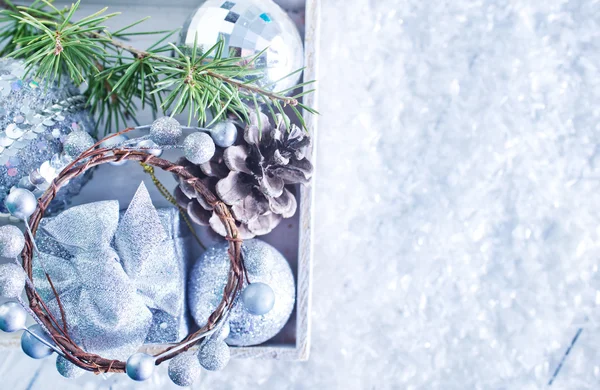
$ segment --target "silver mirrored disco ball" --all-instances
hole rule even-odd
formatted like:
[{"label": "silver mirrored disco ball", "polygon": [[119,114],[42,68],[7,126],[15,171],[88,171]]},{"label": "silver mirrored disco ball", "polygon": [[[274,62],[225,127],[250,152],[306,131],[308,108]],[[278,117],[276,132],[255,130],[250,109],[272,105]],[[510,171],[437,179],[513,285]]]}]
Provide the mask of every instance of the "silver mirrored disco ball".
[{"label": "silver mirrored disco ball", "polygon": [[[252,57],[266,48],[268,49],[258,58],[252,66],[257,69],[265,70],[260,84],[266,86],[280,79],[304,66],[303,45],[300,35],[293,21],[278,5],[271,0],[205,0],[192,14],[182,29],[180,45],[191,47],[196,39],[197,45],[204,51],[208,50],[222,38],[224,42],[223,56],[232,56],[242,58]],[[293,86],[299,81],[300,73],[272,84],[267,88],[274,91],[282,91]]]}]

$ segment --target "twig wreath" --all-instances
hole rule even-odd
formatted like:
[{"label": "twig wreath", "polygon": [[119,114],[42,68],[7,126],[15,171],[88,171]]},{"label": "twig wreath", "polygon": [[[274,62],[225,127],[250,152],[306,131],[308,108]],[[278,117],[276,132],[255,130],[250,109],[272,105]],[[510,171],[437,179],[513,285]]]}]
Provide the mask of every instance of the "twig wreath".
[{"label": "twig wreath", "polygon": [[[211,204],[226,230],[229,244],[230,270],[221,302],[210,316],[206,324],[177,344],[169,347],[154,356],[156,365],[168,360],[187,350],[213,331],[231,308],[238,293],[241,289],[247,276],[242,259],[241,248],[242,241],[238,236],[238,230],[228,206],[217,198],[201,181],[190,173],[182,166],[143,151],[138,148],[132,149],[125,147],[109,148],[99,146],[107,140],[135,129],[128,128],[98,142],[84,152],[62,170],[39,199],[37,207],[29,219],[31,233],[25,236],[25,246],[21,254],[23,267],[30,280],[33,276],[32,263],[36,248],[33,237],[36,233],[45,211],[60,189],[70,180],[97,166],[110,162],[135,161],[172,173],[189,184]],[[126,362],[104,358],[100,356],[86,352],[74,342],[68,333],[66,324],[68,320],[57,293],[52,284],[50,276],[45,274],[55,293],[61,316],[60,322],[51,312],[36,290],[32,283],[26,286],[26,292],[29,299],[29,306],[33,312],[49,331],[51,337],[66,359],[81,368],[97,374],[110,372],[119,373],[126,373]]]}]

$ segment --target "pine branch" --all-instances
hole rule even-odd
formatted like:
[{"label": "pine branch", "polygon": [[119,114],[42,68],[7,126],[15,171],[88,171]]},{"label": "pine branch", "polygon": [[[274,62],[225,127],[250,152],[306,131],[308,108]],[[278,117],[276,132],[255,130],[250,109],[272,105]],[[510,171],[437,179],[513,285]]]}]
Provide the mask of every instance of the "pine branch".
[{"label": "pine branch", "polygon": [[[112,33],[102,23],[118,14],[106,14],[106,8],[77,21],[72,18],[79,5],[79,0],[69,8],[58,10],[49,0],[37,0],[30,6],[16,6],[9,0],[0,0],[0,40],[5,45],[0,53],[24,59],[29,71],[34,69],[38,77],[50,80],[59,79],[64,73],[78,84],[86,82],[88,86],[86,93],[93,113],[109,127],[120,128],[136,118],[137,108],[133,101],[140,100],[142,107],[149,106],[155,115],[160,110],[174,114],[189,111],[188,122],[196,121],[205,126],[210,110],[214,121],[222,119],[231,113],[246,120],[250,109],[246,101],[267,103],[283,114],[284,106],[290,106],[302,124],[303,119],[297,107],[311,113],[315,112],[297,101],[303,94],[289,97],[284,94],[291,91],[274,92],[260,83],[260,73],[251,66],[258,56],[249,59],[223,58],[223,41],[201,54],[195,44],[191,49],[181,49],[166,41],[177,31],[131,32],[131,28],[144,22],[146,18]],[[145,51],[137,48],[115,38],[124,39],[138,34],[161,34],[160,38]],[[172,50],[175,56],[167,55]],[[260,110],[256,103],[254,109]]]}]

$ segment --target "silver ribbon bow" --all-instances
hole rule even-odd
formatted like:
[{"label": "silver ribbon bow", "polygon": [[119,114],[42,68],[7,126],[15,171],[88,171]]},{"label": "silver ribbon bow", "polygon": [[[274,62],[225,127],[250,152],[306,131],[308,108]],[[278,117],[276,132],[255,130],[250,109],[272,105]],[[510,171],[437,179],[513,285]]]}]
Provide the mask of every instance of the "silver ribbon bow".
[{"label": "silver ribbon bow", "polygon": [[40,242],[42,251],[35,262],[36,287],[49,306],[56,318],[60,320],[60,314],[54,294],[45,279],[43,267],[51,278],[66,313],[66,320],[71,336],[89,352],[102,354],[105,358],[124,359],[133,353],[143,344],[152,323],[152,309],[161,310],[174,317],[178,317],[182,299],[181,282],[183,278],[173,240],[167,236],[146,188],[142,182],[129,206],[119,223],[119,201],[104,201],[73,207],[42,224],[42,229],[49,237]]}]

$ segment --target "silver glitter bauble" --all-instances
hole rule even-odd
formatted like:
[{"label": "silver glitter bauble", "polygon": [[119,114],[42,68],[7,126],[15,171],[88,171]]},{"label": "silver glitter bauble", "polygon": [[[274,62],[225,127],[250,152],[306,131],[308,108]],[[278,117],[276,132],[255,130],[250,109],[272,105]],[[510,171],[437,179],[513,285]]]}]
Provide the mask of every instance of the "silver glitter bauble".
[{"label": "silver glitter bauble", "polygon": [[126,372],[128,376],[132,379],[136,381],[144,381],[148,379],[153,375],[155,367],[155,361],[154,357],[144,353],[136,353],[129,358],[126,363]]},{"label": "silver glitter bauble", "polygon": [[198,358],[196,354],[188,353],[182,353],[170,360],[168,368],[168,374],[173,383],[182,387],[191,386],[199,377],[202,369]]},{"label": "silver glitter bauble", "polygon": [[139,148],[146,153],[151,154],[157,157],[159,157],[163,154],[163,150],[159,148],[159,146],[153,141],[149,139],[144,140],[140,141],[135,145]]},{"label": "silver glitter bauble", "polygon": [[[250,283],[261,282],[267,284],[273,289],[275,296],[275,303],[272,309],[266,315],[254,315],[248,312],[240,299],[231,310],[228,320],[230,327],[230,334],[226,341],[228,345],[244,346],[260,344],[274,337],[286,324],[293,309],[295,300],[295,289],[294,278],[288,263],[284,257],[274,248],[268,244],[257,239],[243,241],[242,247],[245,261],[254,256],[265,256],[265,250],[272,258],[272,264],[270,270],[259,275],[249,275]],[[223,291],[227,282],[230,265],[227,242],[207,249],[194,265],[190,273],[188,287],[188,296],[190,311],[197,324],[203,326],[222,299]]]},{"label": "silver glitter bauble", "polygon": [[7,298],[16,298],[21,296],[26,282],[26,275],[23,269],[15,263],[7,263],[5,264],[0,264],[0,296]]},{"label": "silver glitter bauble", "polygon": [[202,344],[198,352],[198,359],[201,366],[207,370],[212,371],[219,371],[226,367],[230,359],[230,351],[228,345],[223,341],[209,339]]},{"label": "silver glitter bauble", "polygon": [[216,145],[223,148],[226,148],[233,145],[237,138],[238,133],[237,128],[231,121],[222,121],[214,125],[210,133],[213,140]]},{"label": "silver glitter bauble", "polygon": [[22,220],[28,219],[37,207],[37,199],[31,191],[20,188],[13,188],[6,198],[4,204],[9,213]]},{"label": "silver glitter bauble", "polygon": [[71,362],[62,356],[58,356],[56,362],[56,368],[59,374],[65,378],[74,379],[79,377],[85,373],[86,371]]},{"label": "silver glitter bauble", "polygon": [[16,302],[11,301],[0,305],[0,330],[4,332],[11,333],[16,331],[23,330],[25,326],[27,318],[27,313],[23,307]]},{"label": "silver glitter bauble", "polygon": [[[260,83],[270,90],[282,91],[294,86],[300,78],[299,73],[289,77],[284,77],[304,66],[302,39],[294,23],[286,13],[272,0],[205,0],[190,17],[182,29],[179,45],[191,47],[196,42],[206,52],[220,40],[224,40],[223,57],[231,56],[242,58],[252,57],[263,52],[250,66],[262,71]],[[256,78],[255,74],[250,78]]]},{"label": "silver glitter bauble", "polygon": [[186,159],[195,164],[202,164],[209,161],[214,155],[216,149],[215,144],[212,139],[208,134],[200,132],[195,132],[186,137],[183,143],[183,152]]},{"label": "silver glitter bauble", "polygon": [[150,138],[158,145],[177,145],[182,134],[182,127],[180,123],[175,119],[170,117],[161,117],[153,122],[150,128]]},{"label": "silver glitter bauble", "polygon": [[246,270],[252,275],[260,275],[269,272],[272,267],[276,257],[280,255],[277,251],[273,251],[271,246],[265,245],[251,245],[242,245],[242,256]]},{"label": "silver glitter bauble", "polygon": [[252,283],[243,290],[241,297],[244,306],[252,315],[263,315],[268,313],[273,308],[275,301],[275,295],[272,288],[268,285],[263,283]]},{"label": "silver glitter bauble", "polygon": [[90,148],[95,144],[95,141],[91,135],[84,131],[74,131],[66,136],[64,143],[64,150],[67,155],[75,159],[85,151]]},{"label": "silver glitter bauble", "polygon": [[[86,108],[86,99],[67,77],[63,77],[60,82],[40,82],[33,76],[37,69],[35,65],[28,74],[23,60],[3,58],[0,61],[0,213],[7,214],[3,201],[11,189],[17,187],[28,189],[38,196],[49,186],[51,181],[67,163],[64,158],[63,145],[67,135],[74,131],[93,131],[94,123],[89,112]],[[62,209],[71,197],[79,192],[81,188],[89,179],[91,172],[72,179],[61,189],[47,210],[47,215]]]},{"label": "silver glitter bauble", "polygon": [[25,239],[23,234],[20,229],[13,225],[5,225],[0,227],[0,257],[12,258],[16,258],[22,251],[24,247],[25,243]]},{"label": "silver glitter bauble", "polygon": [[30,357],[34,359],[43,359],[53,354],[54,350],[45,344],[40,341],[29,333],[30,332],[34,333],[41,338],[50,344],[54,344],[52,338],[37,324],[30,326],[29,328],[29,332],[23,332],[21,339],[21,347],[24,353]]}]

